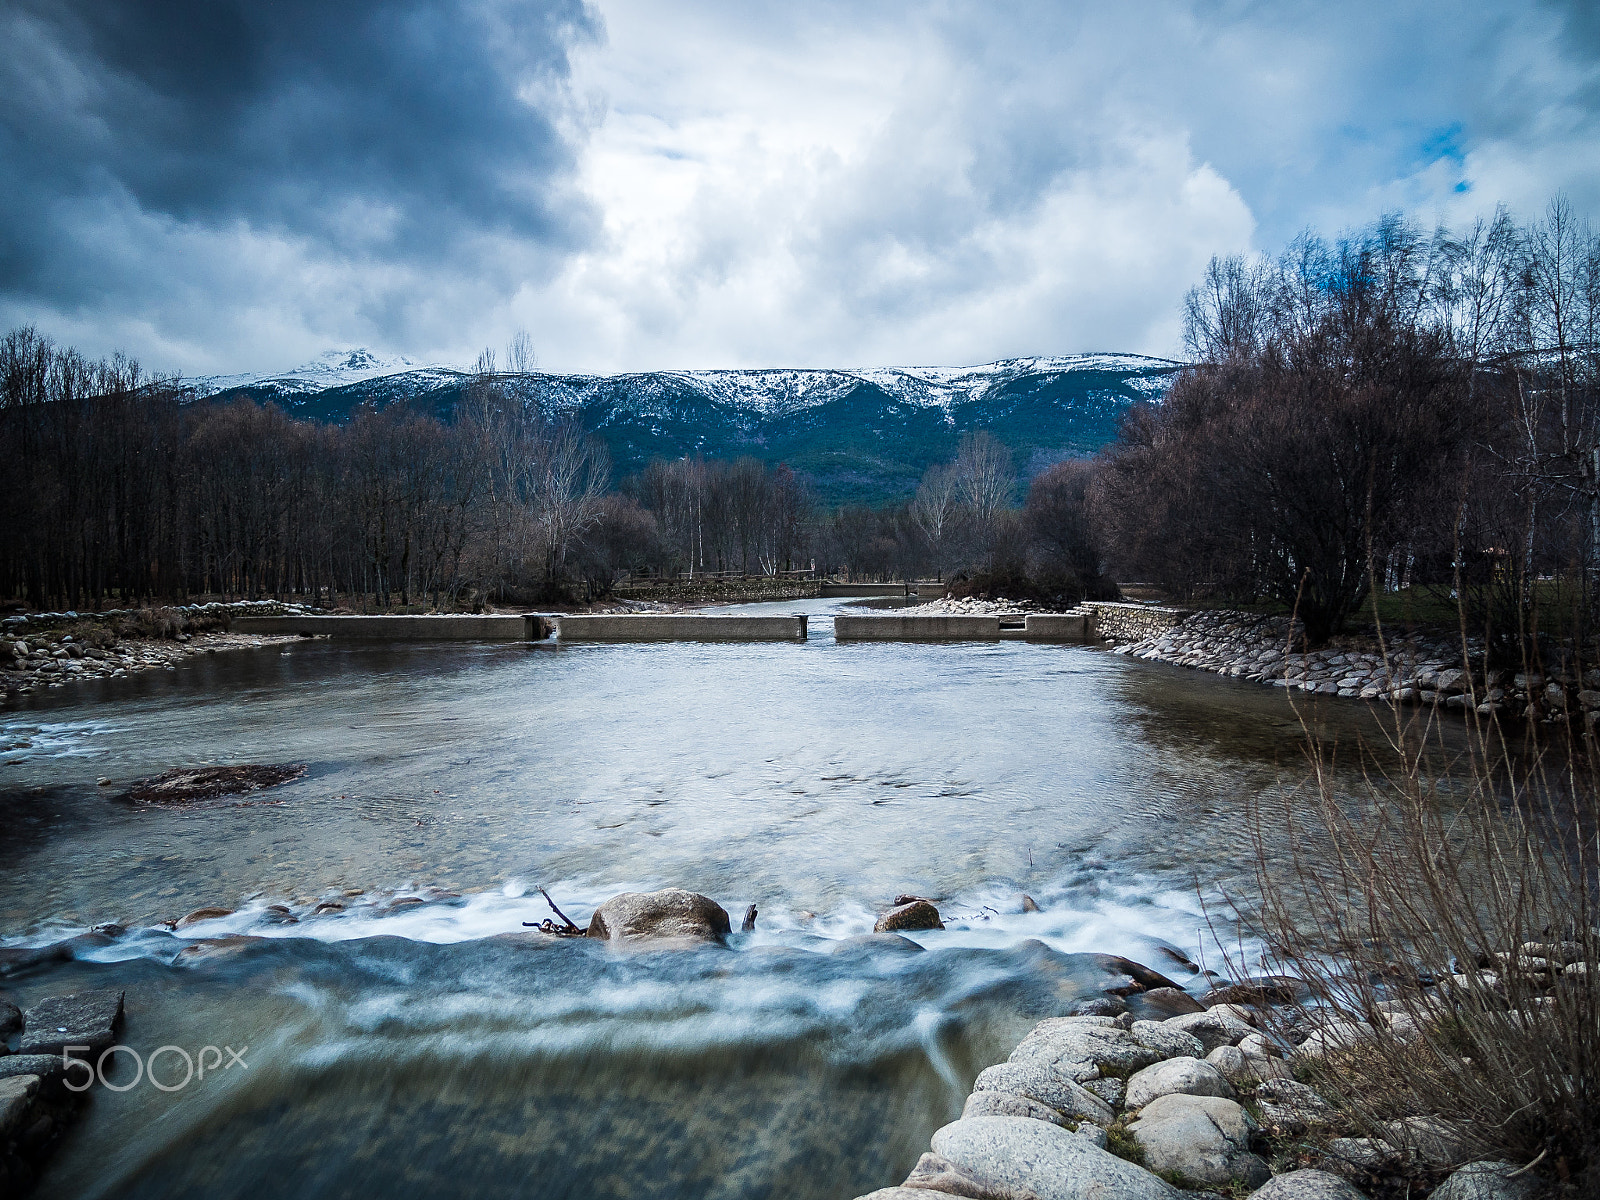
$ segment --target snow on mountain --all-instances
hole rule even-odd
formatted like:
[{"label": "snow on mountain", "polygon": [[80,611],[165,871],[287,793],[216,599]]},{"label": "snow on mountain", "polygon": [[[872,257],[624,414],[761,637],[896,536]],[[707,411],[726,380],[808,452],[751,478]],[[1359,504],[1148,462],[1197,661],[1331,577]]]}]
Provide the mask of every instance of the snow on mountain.
[{"label": "snow on mountain", "polygon": [[[690,390],[710,402],[763,418],[789,414],[833,401],[866,384],[878,388],[899,403],[946,410],[1024,378],[1093,372],[1115,375],[1136,391],[1156,399],[1165,391],[1177,362],[1135,355],[1087,354],[1070,356],[1021,358],[973,366],[846,369],[769,368],[638,372],[610,376],[542,373],[502,378],[516,390],[536,391],[543,403],[555,408],[577,408],[603,394],[628,393],[638,404]],[[329,350],[310,362],[284,373],[219,376],[195,381],[201,396],[242,388],[263,389],[288,399],[381,379],[385,395],[413,395],[462,381],[467,373],[444,366],[424,367],[405,357],[381,358],[364,348]]]},{"label": "snow on mountain", "polygon": [[202,378],[195,381],[198,395],[208,395],[243,387],[268,387],[284,393],[316,392],[387,376],[416,373],[420,370],[450,370],[446,368],[426,368],[406,356],[382,357],[363,347],[327,350],[305,364],[282,373],[249,373]]}]

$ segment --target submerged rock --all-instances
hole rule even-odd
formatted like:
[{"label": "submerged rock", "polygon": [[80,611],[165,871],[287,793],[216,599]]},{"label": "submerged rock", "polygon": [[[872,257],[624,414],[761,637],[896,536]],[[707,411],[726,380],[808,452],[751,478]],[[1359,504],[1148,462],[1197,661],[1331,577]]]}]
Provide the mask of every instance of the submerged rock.
[{"label": "submerged rock", "polygon": [[203,907],[187,914],[178,920],[174,925],[174,929],[182,929],[194,924],[209,920],[217,919],[233,915],[235,910],[221,907]]},{"label": "submerged rock", "polygon": [[623,893],[605,902],[593,912],[586,936],[609,941],[669,940],[720,943],[731,931],[730,918],[724,909],[708,897],[682,889],[672,888],[650,893]]},{"label": "submerged rock", "polygon": [[[873,931],[881,933],[887,932],[944,929],[941,917],[936,907],[924,898],[909,898],[908,902],[899,904],[878,918]],[[908,899],[897,896],[897,900]]]},{"label": "submerged rock", "polygon": [[159,775],[134,781],[117,799],[139,805],[161,805],[180,804],[251,793],[298,779],[307,772],[307,764],[251,764],[178,768]]}]

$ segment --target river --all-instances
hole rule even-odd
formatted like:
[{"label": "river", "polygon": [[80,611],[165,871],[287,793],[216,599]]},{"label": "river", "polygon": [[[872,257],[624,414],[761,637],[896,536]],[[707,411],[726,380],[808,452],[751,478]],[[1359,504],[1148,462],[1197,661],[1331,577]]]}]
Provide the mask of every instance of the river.
[{"label": "river", "polygon": [[[1283,692],[1077,647],[1018,643],[835,644],[830,626],[839,600],[739,606],[812,615],[806,643],[597,645],[304,643],[195,658],[179,669],[46,691],[0,713],[0,944],[33,946],[113,920],[132,932],[83,957],[0,982],[17,1004],[87,985],[126,987],[128,1046],[248,1047],[244,1063],[169,1092],[142,1082],[100,1095],[55,1156],[39,1193],[63,1197],[758,1197],[840,1200],[902,1179],[935,1128],[956,1116],[973,1077],[1029,1028],[1096,986],[1082,952],[1125,954],[1200,987],[1160,947],[1221,967],[1198,896],[1249,882],[1251,802],[1301,778],[1303,731]],[[735,919],[755,903],[758,928],[722,949],[629,952],[522,933],[549,914],[540,886],[579,924],[609,894],[676,885],[713,896]],[[183,764],[307,762],[305,777],[242,803],[137,811],[110,799],[126,782]],[[923,948],[858,939],[897,892],[936,897],[948,929],[912,935]],[[1363,706],[1334,703],[1319,714],[1325,734],[1349,740],[1370,729]],[[173,935],[150,924],[209,904],[239,911]],[[290,905],[303,919],[278,924],[267,904]],[[391,909],[397,895],[431,902]],[[345,908],[310,915],[323,898]]]}]

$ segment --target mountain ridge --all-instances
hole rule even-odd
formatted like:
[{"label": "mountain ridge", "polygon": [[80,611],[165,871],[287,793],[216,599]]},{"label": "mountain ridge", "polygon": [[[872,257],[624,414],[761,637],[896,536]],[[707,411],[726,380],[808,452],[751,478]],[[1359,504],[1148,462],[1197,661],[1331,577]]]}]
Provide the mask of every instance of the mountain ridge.
[{"label": "mountain ridge", "polygon": [[[879,503],[907,498],[927,465],[952,457],[961,434],[986,428],[1018,454],[1025,479],[1056,460],[1093,453],[1113,438],[1125,412],[1136,404],[1158,402],[1183,363],[1140,355],[1088,354],[1012,359],[966,367],[770,368],[632,372],[615,375],[545,372],[501,373],[494,377],[505,390],[554,419],[572,418],[606,443],[619,478],[638,471],[653,457],[753,455],[775,465],[781,461],[809,476],[821,500],[828,503]],[[276,375],[218,377],[197,381],[197,396],[217,402],[238,398],[275,402],[298,417],[343,422],[359,407],[401,404],[450,420],[473,374],[459,369],[386,359],[358,349],[329,352],[301,368]]]}]

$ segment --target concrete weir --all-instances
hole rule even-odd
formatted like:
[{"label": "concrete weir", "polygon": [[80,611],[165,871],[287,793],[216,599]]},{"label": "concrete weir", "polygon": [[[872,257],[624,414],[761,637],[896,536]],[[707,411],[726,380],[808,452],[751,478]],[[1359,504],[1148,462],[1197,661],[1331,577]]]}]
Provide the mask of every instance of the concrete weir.
[{"label": "concrete weir", "polygon": [[807,617],[802,614],[762,616],[685,614],[605,614],[601,615],[558,615],[554,617],[557,639],[562,642],[732,641],[804,641],[807,636]]},{"label": "concrete weir", "polygon": [[945,641],[1000,640],[1000,618],[995,615],[861,615],[839,613],[834,620],[836,640]]},{"label": "concrete weir", "polygon": [[976,641],[1010,639],[1043,642],[1085,643],[1095,640],[1090,617],[1086,614],[1006,614],[984,615],[949,614],[945,615],[866,615],[841,613],[835,617],[835,636],[838,641]]},{"label": "concrete weir", "polygon": [[427,641],[439,640],[513,641],[542,640],[550,633],[550,618],[539,614],[349,615],[317,614],[298,614],[277,616],[237,617],[231,621],[231,630],[242,633],[320,635],[383,640]]}]

